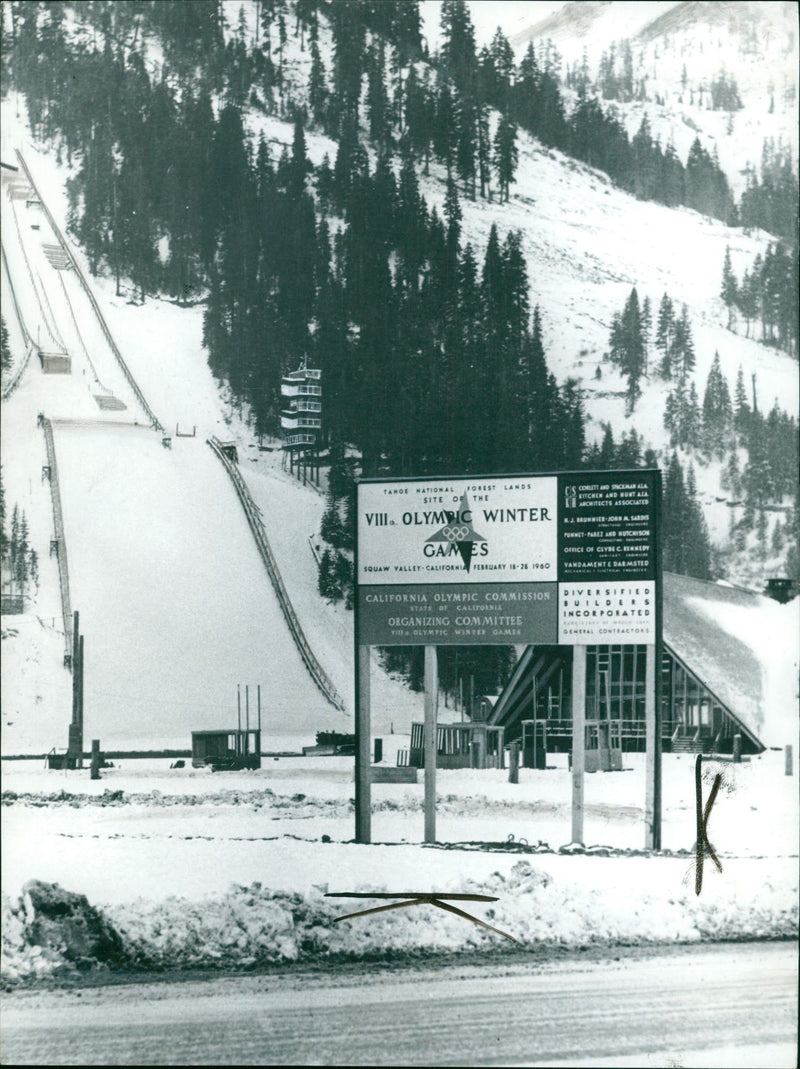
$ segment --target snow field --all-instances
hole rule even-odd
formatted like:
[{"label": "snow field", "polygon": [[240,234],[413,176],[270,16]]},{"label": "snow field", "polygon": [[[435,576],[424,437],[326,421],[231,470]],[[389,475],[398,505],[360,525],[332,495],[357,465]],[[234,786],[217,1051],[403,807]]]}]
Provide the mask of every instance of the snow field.
[{"label": "snow field", "polygon": [[[604,856],[557,853],[569,839],[571,782],[564,755],[552,755],[553,771],[522,770],[520,785],[508,784],[506,771],[451,770],[438,773],[437,835],[441,843],[463,844],[448,849],[423,846],[422,784],[373,786],[372,847],[353,844],[352,767],[348,757],[268,760],[261,772],[213,774],[205,770],[169,770],[165,761],[126,762],[91,782],[87,772],[47,773],[24,762],[5,762],[3,886],[8,897],[9,965],[23,975],[45,965],[26,942],[24,912],[15,905],[27,878],[36,877],[87,895],[119,928],[133,959],[153,965],[248,964],[340,953],[358,955],[396,951],[425,952],[495,946],[499,937],[423,907],[335,925],[332,919],[348,911],[348,903],[323,898],[324,891],[430,890],[494,894],[500,902],[476,908],[477,915],[517,937],[523,946],[736,938],[791,937],[797,922],[797,816],[795,779],[782,775],[783,754],[770,751],[746,764],[723,766],[724,785],[708,820],[708,835],[724,866],[719,874],[707,857],[701,896],[694,893],[694,761],[687,755],[664,756],[664,848],[679,856]],[[603,845],[625,852],[643,847],[644,766],[641,755],[628,754],[624,772],[585,776],[585,842],[591,849]],[[508,849],[468,849],[468,842],[506,843],[511,836],[543,851],[522,857]],[[35,870],[24,844],[34,836],[40,847]]]}]

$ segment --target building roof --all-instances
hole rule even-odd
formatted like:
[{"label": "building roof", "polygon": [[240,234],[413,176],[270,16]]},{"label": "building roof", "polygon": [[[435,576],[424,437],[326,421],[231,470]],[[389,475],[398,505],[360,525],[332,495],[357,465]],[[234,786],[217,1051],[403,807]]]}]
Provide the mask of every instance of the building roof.
[{"label": "building roof", "polygon": [[[709,582],[665,572],[663,578],[663,638],[666,645],[762,746],[796,743],[798,731],[797,661],[800,618],[797,600],[784,606],[758,593],[722,583]],[[531,671],[536,647],[525,648],[505,689],[495,705],[492,721],[503,720],[526,688],[524,681]]]},{"label": "building roof", "polygon": [[796,666],[798,639],[798,602],[782,605],[760,594],[741,588],[665,572],[663,587],[663,634],[665,643],[763,745],[782,745],[793,741],[797,734],[797,705]]}]

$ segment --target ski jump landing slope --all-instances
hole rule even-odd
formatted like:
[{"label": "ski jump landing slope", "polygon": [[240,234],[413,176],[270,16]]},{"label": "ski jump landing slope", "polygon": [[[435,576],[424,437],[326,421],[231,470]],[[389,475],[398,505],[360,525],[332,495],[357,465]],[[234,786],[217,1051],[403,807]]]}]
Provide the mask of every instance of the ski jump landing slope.
[{"label": "ski jump landing slope", "polygon": [[53,424],[60,475],[73,604],[79,607],[85,643],[85,738],[99,737],[107,749],[118,739],[174,739],[174,745],[188,746],[190,729],[235,727],[237,684],[250,684],[251,725],[255,711],[255,684],[261,684],[262,720],[266,736],[309,733],[327,727],[343,729],[349,721],[326,701],[312,681],[292,639],[228,475],[201,437],[174,439],[172,449],[164,449],[159,436],[141,427]]}]

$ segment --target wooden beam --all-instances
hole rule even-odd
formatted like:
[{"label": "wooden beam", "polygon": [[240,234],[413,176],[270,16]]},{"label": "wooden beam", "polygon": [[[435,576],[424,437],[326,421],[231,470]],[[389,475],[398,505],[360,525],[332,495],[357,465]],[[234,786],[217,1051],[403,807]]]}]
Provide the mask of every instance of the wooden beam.
[{"label": "wooden beam", "polygon": [[572,830],[571,842],[583,844],[584,840],[583,823],[584,801],[585,735],[586,671],[586,647],[575,645],[573,649],[572,682]]},{"label": "wooden beam", "polygon": [[431,843],[436,842],[436,771],[437,749],[437,711],[438,671],[437,648],[432,645],[425,645],[424,650],[425,725],[424,730],[424,796],[425,828],[424,841]]},{"label": "wooden beam", "polygon": [[660,849],[660,769],[661,765],[660,754],[661,739],[659,718],[657,714],[656,689],[656,648],[654,644],[648,644],[646,648],[646,680],[645,691],[646,745],[645,849]]},{"label": "wooden beam", "polygon": [[355,759],[355,798],[356,822],[355,837],[357,843],[366,844],[371,843],[371,775],[370,771],[371,755],[370,662],[370,646],[359,644],[357,653],[356,706],[356,733],[357,741]]}]

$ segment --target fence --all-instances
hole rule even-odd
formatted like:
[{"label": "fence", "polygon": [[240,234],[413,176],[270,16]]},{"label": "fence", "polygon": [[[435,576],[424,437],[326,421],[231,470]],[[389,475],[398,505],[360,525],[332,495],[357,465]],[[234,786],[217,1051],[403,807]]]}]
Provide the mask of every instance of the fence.
[{"label": "fence", "polygon": [[85,278],[80,266],[68,247],[61,231],[45,203],[40,196],[31,174],[20,152],[15,150],[20,164],[31,186],[40,202],[51,228],[59,243],[66,253],[78,279],[92,306],[105,338],[137,399],[156,430],[163,431],[163,427],[148,404],[114,341],[95,297]]},{"label": "fence", "polygon": [[13,285],[4,247],[0,244],[0,251],[13,306],[26,346],[25,354],[8,382],[2,389],[2,399],[5,400],[9,398],[19,383],[34,350],[34,344],[25,324]]},{"label": "fence", "polygon": [[320,665],[310,647],[295,613],[282,580],[257,508],[237,466],[224,451],[219,441],[215,437],[207,441],[230,475],[246,515],[282,610],[285,619],[300,654],[313,680],[323,695],[336,709],[344,710],[344,702]]},{"label": "fence", "polygon": [[[12,193],[10,197],[11,203],[11,211],[29,281],[41,314],[41,321],[56,350],[64,352],[65,348],[63,341],[59,335],[54,319],[48,319],[47,310],[45,309],[46,295],[40,293],[41,279],[38,287],[34,277],[33,270],[22,233]],[[37,344],[42,340],[37,338]]]},{"label": "fence", "polygon": [[72,615],[70,597],[68,565],[56,459],[51,421],[43,416],[41,421],[45,436],[54,522],[55,538],[64,626],[65,650],[67,658],[72,658]]}]

